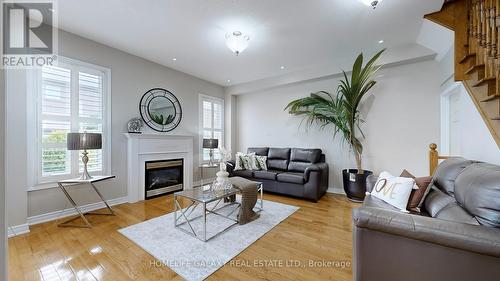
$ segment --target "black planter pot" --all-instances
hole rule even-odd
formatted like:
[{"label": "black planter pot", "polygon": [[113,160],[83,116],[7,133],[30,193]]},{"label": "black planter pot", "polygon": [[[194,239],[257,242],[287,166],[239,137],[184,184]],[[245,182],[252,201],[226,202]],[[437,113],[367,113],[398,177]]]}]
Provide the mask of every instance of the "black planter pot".
[{"label": "black planter pot", "polygon": [[373,172],[365,170],[363,174],[358,174],[358,169],[344,169],[342,172],[343,176],[343,180],[344,190],[349,200],[356,202],[361,202],[364,200],[366,191],[366,179],[368,176],[373,174]]}]

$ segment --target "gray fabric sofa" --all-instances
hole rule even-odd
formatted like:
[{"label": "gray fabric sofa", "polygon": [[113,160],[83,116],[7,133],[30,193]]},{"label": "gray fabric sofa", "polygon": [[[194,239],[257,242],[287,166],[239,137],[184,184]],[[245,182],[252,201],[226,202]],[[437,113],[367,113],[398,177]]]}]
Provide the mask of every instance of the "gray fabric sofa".
[{"label": "gray fabric sofa", "polygon": [[[433,176],[429,192],[423,203],[424,214],[411,214],[403,213],[375,197],[367,196],[362,207],[353,210],[353,246],[354,280],[360,281],[367,280],[409,280],[439,281],[500,280],[500,166],[458,158],[451,158],[441,163]],[[368,189],[370,192],[376,181],[376,177],[367,178]]]},{"label": "gray fabric sofa", "polygon": [[325,161],[325,156],[320,149],[284,148],[252,147],[254,148],[248,148],[247,153],[256,153],[256,155],[267,156],[267,166],[268,170],[234,170],[234,161],[230,161],[231,165],[226,166],[230,176],[238,176],[263,183],[264,191],[298,197],[317,202],[325,193],[328,188],[328,180],[329,170],[328,165]]}]

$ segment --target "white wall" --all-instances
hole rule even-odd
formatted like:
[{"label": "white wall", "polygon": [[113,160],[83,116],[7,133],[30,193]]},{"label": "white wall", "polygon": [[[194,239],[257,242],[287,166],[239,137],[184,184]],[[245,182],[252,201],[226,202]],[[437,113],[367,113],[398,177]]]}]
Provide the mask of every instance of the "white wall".
[{"label": "white wall", "polygon": [[7,280],[7,255],[6,232],[6,228],[5,213],[6,209],[5,202],[5,168],[4,162],[5,138],[5,86],[4,73],[3,69],[0,69],[0,280]]},{"label": "white wall", "polygon": [[[148,90],[155,87],[165,88],[173,92],[179,100],[183,109],[183,118],[178,128],[170,133],[177,134],[192,134],[194,138],[195,153],[194,160],[197,168],[198,155],[198,93],[224,98],[224,91],[222,87],[214,84],[143,59],[70,33],[60,31],[59,36],[59,55],[86,62],[103,66],[111,69],[112,75],[112,172],[117,178],[109,182],[100,184],[103,195],[108,199],[112,199],[126,196],[127,161],[126,156],[126,140],[122,133],[126,132],[126,122],[133,117],[139,116],[138,105],[141,96]],[[9,171],[7,179],[8,185],[7,192],[8,204],[8,217],[9,225],[19,225],[25,223],[28,217],[47,213],[71,207],[62,193],[57,188],[27,192],[26,171],[27,167],[26,152],[26,92],[23,74],[13,72],[17,77],[15,85],[11,85],[12,91],[8,93],[7,140]],[[87,188],[76,188],[72,190],[79,204],[86,204],[96,202],[98,198]],[[198,169],[194,167],[194,180],[198,180],[199,174]]]},{"label": "white wall", "polygon": [[[500,150],[494,139],[477,109],[470,96],[464,87],[459,84],[457,91],[454,91],[455,95],[458,95],[458,107],[455,111],[458,115],[459,124],[457,137],[454,141],[458,147],[461,156],[466,158],[500,165]],[[444,123],[442,128],[444,137],[447,133],[447,127]],[[446,152],[446,144],[443,139],[443,152]],[[449,122],[449,118],[444,118],[444,122]],[[449,114],[446,110],[443,115]],[[443,103],[447,102],[444,98]]]},{"label": "white wall", "polygon": [[[419,176],[428,174],[428,144],[439,141],[439,101],[440,93],[439,64],[433,60],[420,62],[383,69],[377,77],[378,83],[364,103],[363,114],[365,120],[364,131],[366,135],[364,159],[364,168],[378,173],[384,169],[398,175],[405,168]],[[237,96],[237,125],[236,140],[238,152],[254,146],[320,148],[324,151],[330,170],[329,186],[341,190],[341,169],[354,167],[354,161],[348,148],[340,143],[339,139],[334,141],[331,128],[320,131],[316,125],[306,131],[306,126],[299,127],[301,119],[291,116],[283,110],[287,103],[295,99],[307,96],[309,93],[321,90],[335,91],[338,84],[338,77],[323,80],[301,83]]]}]

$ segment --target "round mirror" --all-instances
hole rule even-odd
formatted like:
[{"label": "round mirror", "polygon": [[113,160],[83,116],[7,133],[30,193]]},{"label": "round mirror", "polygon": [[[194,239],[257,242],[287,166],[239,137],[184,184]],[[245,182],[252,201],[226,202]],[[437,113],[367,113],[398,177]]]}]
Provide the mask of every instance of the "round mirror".
[{"label": "round mirror", "polygon": [[176,110],[174,105],[172,101],[167,98],[162,96],[157,96],[159,97],[154,97],[151,101],[148,109],[150,117],[151,117],[152,121],[160,125],[167,125],[174,121]]},{"label": "round mirror", "polygon": [[146,124],[154,130],[162,132],[167,132],[176,128],[181,121],[182,113],[179,101],[177,99],[172,93],[164,89],[158,88],[154,88],[145,93],[141,99],[140,106],[140,110],[141,116]]}]

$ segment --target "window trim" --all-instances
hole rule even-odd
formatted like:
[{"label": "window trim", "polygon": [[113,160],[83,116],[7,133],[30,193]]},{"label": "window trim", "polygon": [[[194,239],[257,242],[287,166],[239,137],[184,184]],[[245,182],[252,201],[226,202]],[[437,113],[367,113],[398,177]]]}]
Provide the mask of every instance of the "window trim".
[{"label": "window trim", "polygon": [[[43,180],[41,176],[40,164],[41,158],[40,151],[41,147],[40,140],[41,118],[40,106],[41,69],[27,70],[27,127],[28,148],[27,152],[28,158],[28,165],[27,169],[28,173],[28,191],[32,191],[53,188],[57,188],[57,181],[67,179],[78,177],[78,175],[71,173],[67,175],[50,176]],[[112,95],[111,86],[112,82],[111,69],[106,67],[90,63],[83,62],[78,60],[66,57],[58,56],[56,67],[59,63],[73,67],[77,67],[90,73],[103,72],[103,106],[104,110],[103,114],[102,129],[104,133],[102,134],[103,142],[103,168],[102,172],[95,172],[90,174],[110,174],[111,170],[112,130],[111,126],[112,108]],[[72,165],[79,165],[75,159],[80,159],[78,151],[71,151],[71,156],[73,160]],[[77,87],[74,79],[78,79],[77,75],[73,75],[71,88]],[[70,131],[74,131],[73,127]]]},{"label": "window trim", "polygon": [[[221,121],[222,121],[221,128],[221,141],[219,145],[220,147],[224,147],[225,135],[225,99],[221,98],[199,93],[199,120],[198,124],[199,128],[199,164],[206,164],[210,162],[207,160],[203,160],[203,147],[202,147],[204,131],[203,122],[203,101],[207,101],[220,103],[222,108]],[[212,121],[213,123],[213,118]]]}]

